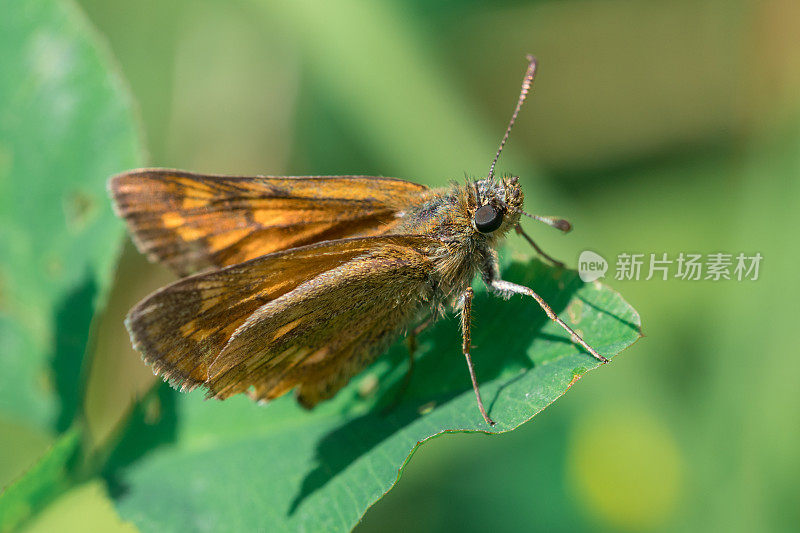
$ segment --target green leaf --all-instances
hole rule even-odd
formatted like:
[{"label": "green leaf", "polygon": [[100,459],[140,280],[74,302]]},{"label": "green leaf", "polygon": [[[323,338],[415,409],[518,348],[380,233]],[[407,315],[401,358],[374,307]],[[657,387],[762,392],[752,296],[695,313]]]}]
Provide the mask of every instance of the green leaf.
[{"label": "green leaf", "polygon": [[0,0],[0,177],[0,369],[0,407],[4,415],[46,432],[68,428],[78,408],[82,369],[91,320],[109,285],[121,233],[121,224],[114,218],[104,189],[107,177],[141,162],[141,149],[130,98],[114,69],[111,60],[82,16],[71,4],[49,0],[14,1]]},{"label": "green leaf", "polygon": [[[169,429],[175,440],[114,473],[120,514],[145,531],[270,529],[275,530],[347,530],[354,526],[366,510],[395,484],[404,465],[418,445],[431,437],[454,431],[500,433],[514,429],[530,419],[564,393],[578,378],[600,364],[573,344],[560,327],[549,321],[533,300],[515,297],[507,301],[479,292],[474,303],[473,356],[484,399],[497,425],[490,429],[479,415],[460,347],[461,337],[455,320],[443,320],[421,335],[417,364],[410,385],[395,408],[385,413],[384,408],[394,402],[405,371],[406,348],[400,342],[331,401],[307,413],[288,396],[263,407],[239,397],[225,402],[204,402],[200,392],[178,398],[177,426]],[[640,337],[639,316],[616,292],[598,283],[583,284],[574,271],[557,271],[535,261],[528,264],[514,263],[505,273],[504,278],[535,287],[567,321],[603,354],[615,355]],[[143,438],[141,429],[128,437]],[[603,370],[614,371],[613,363]]]},{"label": "green leaf", "polygon": [[71,430],[61,436],[39,461],[19,479],[4,490],[0,495],[0,531],[10,531],[14,529],[34,511],[44,505],[63,490],[69,482],[68,475],[70,464],[74,459],[81,443],[81,433],[77,430]]}]

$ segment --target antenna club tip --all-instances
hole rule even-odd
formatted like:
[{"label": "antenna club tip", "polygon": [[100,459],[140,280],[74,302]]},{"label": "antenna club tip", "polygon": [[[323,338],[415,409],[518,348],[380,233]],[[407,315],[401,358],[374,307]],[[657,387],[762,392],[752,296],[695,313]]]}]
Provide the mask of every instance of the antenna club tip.
[{"label": "antenna club tip", "polygon": [[557,219],[553,222],[553,226],[563,232],[566,233],[572,230],[572,226],[570,222],[564,219]]},{"label": "antenna club tip", "polygon": [[538,61],[536,57],[534,55],[530,54],[526,54],[526,60],[530,63],[536,64]]}]

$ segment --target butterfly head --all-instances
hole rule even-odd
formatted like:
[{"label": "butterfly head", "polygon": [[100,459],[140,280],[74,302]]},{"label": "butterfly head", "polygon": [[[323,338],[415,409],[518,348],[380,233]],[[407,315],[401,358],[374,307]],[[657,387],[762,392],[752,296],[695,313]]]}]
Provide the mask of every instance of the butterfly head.
[{"label": "butterfly head", "polygon": [[472,217],[472,224],[476,232],[486,235],[503,235],[518,224],[524,197],[517,176],[499,179],[485,179],[474,182],[475,200],[475,207]]}]

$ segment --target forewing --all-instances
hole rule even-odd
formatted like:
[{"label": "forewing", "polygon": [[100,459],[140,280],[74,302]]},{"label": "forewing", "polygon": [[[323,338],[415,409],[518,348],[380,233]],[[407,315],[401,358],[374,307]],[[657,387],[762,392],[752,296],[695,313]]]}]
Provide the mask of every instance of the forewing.
[{"label": "forewing", "polygon": [[141,352],[146,362],[152,365],[154,371],[175,386],[190,390],[208,380],[208,366],[220,353],[237,330],[252,316],[270,302],[285,301],[291,292],[313,280],[330,278],[333,272],[357,258],[381,249],[393,250],[424,238],[405,236],[379,236],[330,241],[271,254],[233,266],[186,278],[152,294],[131,310],[126,321],[135,348]]},{"label": "forewing", "polygon": [[305,283],[279,298],[263,305],[240,326],[210,366],[206,385],[211,396],[223,399],[250,389],[257,399],[266,400],[279,396],[297,386],[301,403],[309,407],[334,395],[351,377],[384,351],[403,329],[429,305],[430,288],[428,282],[432,266],[428,249],[432,241],[422,236],[408,236],[398,240],[382,243],[367,254],[360,256]]},{"label": "forewing", "polygon": [[427,189],[423,186],[397,179],[365,176],[303,177],[239,177],[204,175],[164,169],[142,169],[120,174],[110,180],[109,187],[119,215],[125,218],[137,247],[152,260],[162,262],[181,275],[213,267],[228,266],[270,253],[323,241],[359,236],[379,235],[390,231],[398,222],[397,213],[416,202]]}]

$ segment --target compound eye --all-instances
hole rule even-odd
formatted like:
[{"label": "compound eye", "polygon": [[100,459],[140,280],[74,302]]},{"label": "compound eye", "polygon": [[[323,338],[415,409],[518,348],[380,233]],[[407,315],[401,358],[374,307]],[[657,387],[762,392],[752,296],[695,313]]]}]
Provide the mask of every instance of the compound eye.
[{"label": "compound eye", "polygon": [[503,214],[488,203],[477,209],[474,216],[475,225],[479,232],[484,233],[490,233],[499,228],[503,220]]}]

